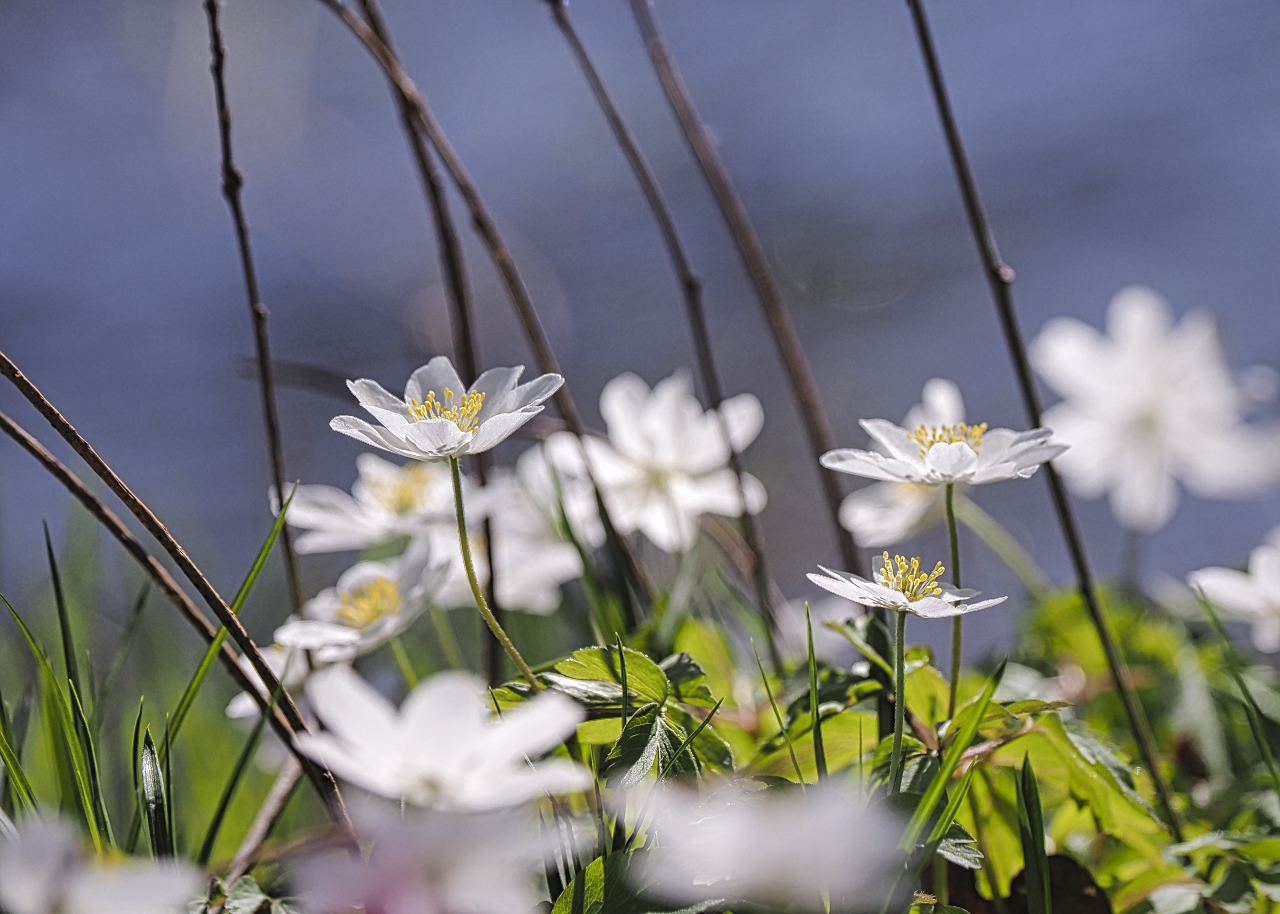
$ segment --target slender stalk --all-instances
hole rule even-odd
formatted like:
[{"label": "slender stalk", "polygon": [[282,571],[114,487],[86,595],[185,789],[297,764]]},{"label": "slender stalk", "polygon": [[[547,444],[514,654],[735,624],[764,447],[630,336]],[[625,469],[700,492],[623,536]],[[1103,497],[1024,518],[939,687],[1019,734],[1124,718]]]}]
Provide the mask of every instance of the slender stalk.
[{"label": "slender stalk", "polygon": [[894,704],[894,724],[890,776],[890,795],[897,795],[900,791],[902,774],[902,745],[905,717],[905,635],[906,611],[896,611],[896,635],[894,669],[895,673]]},{"label": "slender stalk", "polygon": [[[121,545],[172,603],[206,643],[211,643],[218,637],[218,629],[209,622],[161,564],[138,541],[119,518],[94,495],[83,482],[35,439],[8,416],[0,412],[0,429],[30,454],[80,502],[89,512]],[[270,708],[269,701],[244,672],[231,645],[224,644],[217,655],[239,688],[251,695],[263,709],[270,711],[270,723],[277,734],[293,754],[307,765],[306,774],[322,797],[326,797],[330,783],[321,770],[299,753],[294,743],[294,729],[278,708]]]},{"label": "slender stalk", "polygon": [[[958,694],[962,662],[962,615],[957,615],[952,618],[951,673],[948,719],[954,720],[958,701]],[[950,549],[951,573],[951,583],[957,589],[961,587],[960,554],[954,506],[954,483],[947,483],[945,489],[945,510]]]},{"label": "slender stalk", "polygon": [[[201,596],[253,666],[265,686],[262,694],[251,685],[248,689],[262,707],[266,707],[267,698],[279,685],[278,679],[241,623],[203,573],[150,508],[133,493],[62,414],[17,367],[4,353],[0,351],[0,374],[9,379],[19,391],[50,423],[59,434],[126,506],[165,550]],[[346,835],[354,841],[354,831],[332,773],[325,767],[300,758],[325,802],[331,815]],[[277,706],[283,716],[283,739],[293,748],[292,734],[308,730],[289,693],[283,690]],[[209,641],[217,635],[206,622],[203,630],[209,631]]]},{"label": "slender stalk", "polygon": [[409,689],[416,687],[419,680],[400,637],[396,636],[391,639],[390,645],[394,658]]},{"label": "slender stalk", "polygon": [[[980,254],[1031,426],[1040,427],[1042,411],[1012,295],[1013,269],[1002,261],[986,216],[951,107],[922,0],[907,0],[932,92],[956,175],[969,224]],[[1183,841],[1182,826],[1172,804],[1172,792],[1160,766],[1160,760],[1144,710],[1138,700],[1127,665],[1101,608],[1080,531],[1064,486],[1051,462],[1043,470],[1077,579],[1079,591],[1103,647],[1107,663],[1144,765],[1149,770],[1165,820],[1176,842]]]},{"label": "slender stalk", "polygon": [[1032,597],[1038,601],[1046,599],[1053,590],[1053,583],[1028,552],[1001,525],[974,502],[961,495],[955,506],[956,520],[986,545],[1018,579]]},{"label": "slender stalk", "polygon": [[428,611],[432,624],[435,629],[446,664],[451,669],[463,669],[465,666],[457,640],[447,618],[445,611],[433,604]]},{"label": "slender stalk", "polygon": [[[234,162],[231,139],[231,115],[224,77],[226,50],[220,25],[218,0],[205,0],[204,6],[208,23],[212,61],[210,68],[213,80],[220,139],[222,192],[232,215],[254,334],[258,374],[274,487],[280,498],[284,497],[285,468],[273,378],[267,326],[269,313],[261,299],[248,229],[241,202],[242,174]],[[295,613],[300,613],[303,599],[299,570],[290,528],[286,525],[281,532],[282,551],[290,597]]]},{"label": "slender stalk", "polygon": [[681,289],[703,387],[712,408],[716,411],[729,452],[729,464],[737,480],[741,509],[739,519],[743,538],[751,554],[751,575],[756,591],[758,607],[766,624],[767,646],[775,668],[781,669],[781,659],[776,643],[776,607],[773,601],[763,536],[757,517],[748,507],[741,455],[732,442],[722,408],[724,393],[714,354],[702,301],[702,280],[691,264],[669,207],[652,168],[617,106],[579,35],[570,15],[567,0],[547,0],[556,24],[565,38],[634,175],[658,228]]},{"label": "slender stalk", "polygon": [[488,605],[483,591],[478,582],[474,569],[469,542],[458,458],[450,456],[449,460],[453,483],[457,523],[463,561],[473,597],[488,627],[522,675],[536,692],[542,691],[543,687],[506,633]]},{"label": "slender stalk", "polygon": [[[465,385],[473,384],[480,372],[480,358],[470,291],[461,244],[449,207],[443,179],[425,140],[415,127],[413,106],[409,100],[397,91],[394,81],[389,78],[390,87],[398,106],[401,124],[409,144],[436,231],[440,264],[445,280],[446,296],[450,307],[453,348],[461,379]],[[360,0],[360,6],[372,31],[392,55],[397,54],[378,0]],[[502,619],[496,598],[496,572],[494,558],[494,542],[490,520],[485,518],[485,542],[486,558],[490,572],[486,594],[497,618]],[[491,637],[487,640],[486,665],[490,685],[497,685],[501,678],[500,645]],[[481,452],[472,460],[480,486],[487,486],[490,467],[490,452]]]},{"label": "slender stalk", "polygon": [[300,774],[296,759],[289,758],[282,767],[251,827],[232,861],[225,884],[231,886],[250,869],[260,849],[283,812]]},{"label": "slender stalk", "polygon": [[[761,242],[678,69],[653,14],[650,0],[630,0],[631,10],[670,105],[733,238],[766,317],[806,431],[815,462],[835,446],[833,434],[813,375],[779,288],[769,266]],[[850,532],[839,523],[838,514],[843,495],[839,474],[823,467],[819,476],[844,567],[859,573],[865,572],[865,563]]]}]

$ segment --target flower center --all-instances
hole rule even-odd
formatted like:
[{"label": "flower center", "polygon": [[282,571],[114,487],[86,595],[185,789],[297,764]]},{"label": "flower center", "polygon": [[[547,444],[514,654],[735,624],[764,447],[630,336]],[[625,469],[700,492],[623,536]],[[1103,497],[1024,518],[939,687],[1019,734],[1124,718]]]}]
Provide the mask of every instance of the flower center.
[{"label": "flower center", "polygon": [[425,510],[439,499],[433,497],[444,483],[440,471],[435,467],[425,463],[413,463],[406,466],[393,478],[368,478],[363,480],[365,486],[378,505],[397,516]]},{"label": "flower center", "polygon": [[349,627],[362,630],[385,616],[396,614],[399,610],[400,596],[397,584],[393,581],[386,578],[377,578],[341,594],[339,598],[341,605],[337,612],[339,619]]},{"label": "flower center", "polygon": [[477,417],[482,408],[485,397],[483,392],[472,391],[466,394],[459,403],[455,404],[453,400],[453,392],[445,387],[442,400],[438,400],[434,391],[429,391],[425,402],[410,398],[406,405],[412,417],[417,421],[428,419],[447,419],[453,422],[464,432],[474,431],[478,426]]},{"label": "flower center", "polygon": [[980,449],[984,434],[988,427],[986,423],[971,426],[962,422],[952,425],[930,426],[922,425],[908,436],[921,446],[921,456],[923,457],[933,445],[941,443],[966,443],[975,453]]},{"label": "flower center", "polygon": [[943,589],[935,582],[946,570],[940,561],[931,573],[926,573],[920,570],[920,558],[913,558],[909,561],[899,554],[891,559],[887,550],[883,555],[883,566],[879,573],[879,583],[886,588],[900,592],[912,603],[924,598],[941,594]]}]

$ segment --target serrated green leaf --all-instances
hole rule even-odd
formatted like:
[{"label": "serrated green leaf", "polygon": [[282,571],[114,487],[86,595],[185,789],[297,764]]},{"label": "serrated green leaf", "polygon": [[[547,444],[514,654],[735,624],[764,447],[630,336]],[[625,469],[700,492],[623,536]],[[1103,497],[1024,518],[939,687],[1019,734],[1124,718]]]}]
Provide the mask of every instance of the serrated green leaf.
[{"label": "serrated green leaf", "polygon": [[678,701],[709,707],[715,703],[715,698],[707,684],[705,671],[688,653],[680,652],[665,658],[659,665],[667,676],[671,692]]},{"label": "serrated green leaf", "polygon": [[621,683],[621,657],[625,657],[630,692],[650,702],[663,703],[668,696],[668,679],[662,669],[647,656],[640,652],[624,647],[620,656],[616,647],[590,647],[573,652],[568,659],[557,662],[552,669],[562,675],[576,680]]},{"label": "serrated green leaf", "polygon": [[617,779],[617,786],[625,788],[633,786],[645,777],[652,769],[658,757],[659,746],[664,735],[661,725],[660,706],[654,702],[638,708],[624,727],[621,737],[608,754],[602,774],[605,779]]}]

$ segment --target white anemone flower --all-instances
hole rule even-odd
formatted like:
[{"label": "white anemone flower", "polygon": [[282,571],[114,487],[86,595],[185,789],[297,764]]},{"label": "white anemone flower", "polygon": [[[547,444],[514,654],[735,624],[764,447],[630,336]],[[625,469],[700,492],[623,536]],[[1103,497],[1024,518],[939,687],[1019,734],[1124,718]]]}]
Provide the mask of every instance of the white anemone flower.
[{"label": "white anemone flower", "polygon": [[[611,380],[601,392],[600,407],[609,435],[608,442],[590,437],[582,440],[591,468],[619,532],[628,533],[639,530],[659,548],[670,553],[686,552],[694,542],[699,517],[704,513],[738,516],[743,510],[739,481],[729,466],[730,452],[720,418],[714,410],[704,411],[692,392],[692,381],[688,372],[681,369],[652,388],[636,375],[627,372]],[[764,412],[754,395],[744,394],[723,401],[721,412],[734,450],[741,451],[761,432]],[[743,476],[748,511],[758,513],[767,502],[763,485],[751,475]]]},{"label": "white anemone flower", "polygon": [[560,745],[586,716],[582,708],[563,695],[546,692],[495,719],[490,713],[483,682],[471,674],[448,672],[433,676],[412,689],[399,711],[347,666],[332,666],[309,677],[306,694],[327,732],[298,735],[298,749],[330,768],[340,777],[379,796],[437,809],[472,811],[513,806],[541,796],[576,792],[590,787],[591,772],[576,763],[558,759],[529,762]]},{"label": "white anemone flower", "polygon": [[1001,428],[989,430],[986,424],[970,425],[963,422],[936,424],[921,423],[912,431],[882,419],[860,420],[879,450],[837,449],[823,454],[819,462],[825,467],[853,475],[894,483],[909,483],[939,486],[950,484],[986,484],[1014,478],[1029,478],[1044,463],[1062,453],[1067,447],[1050,441],[1053,433],[1048,427],[1021,432]]},{"label": "white anemone flower", "polygon": [[[878,482],[851,493],[842,502],[839,514],[841,524],[853,533],[859,544],[877,548],[897,543],[917,535],[942,522],[945,516],[944,491],[940,486],[914,482]],[[921,401],[908,412],[902,424],[903,428],[916,429],[923,427],[956,427],[964,424],[965,408],[959,389],[952,381],[934,377],[924,385]]]},{"label": "white anemone flower", "polygon": [[542,869],[546,844],[530,817],[513,811],[462,814],[437,811],[373,812],[356,810],[356,819],[363,838],[372,845],[367,860],[355,860],[346,854],[329,854],[309,859],[297,869],[297,883],[305,909],[316,914],[347,914],[354,909],[385,914],[515,914],[537,910],[536,873]]},{"label": "white anemone flower", "polygon": [[543,409],[542,405],[564,382],[559,374],[546,374],[517,387],[524,366],[491,369],[483,373],[469,389],[462,384],[448,357],[438,356],[412,374],[407,383],[403,401],[370,379],[347,382],[362,407],[378,421],[378,426],[352,416],[338,416],[329,423],[334,430],[381,449],[419,460],[450,458],[487,451],[503,441]]},{"label": "white anemone flower", "polygon": [[[355,458],[359,476],[350,494],[330,485],[300,485],[293,494],[288,516],[290,526],[308,531],[295,538],[295,549],[302,554],[364,549],[403,536],[414,536],[428,525],[451,521],[455,509],[450,470],[441,464],[415,461],[400,467],[369,452]],[[271,494],[273,509],[278,510],[278,499],[273,488]],[[469,482],[464,477],[464,496]]]},{"label": "white anemone flower", "polygon": [[830,898],[830,911],[879,910],[886,904],[903,862],[898,846],[903,824],[889,813],[852,800],[829,786],[810,787],[804,792],[741,794],[731,791],[700,804],[696,794],[675,788],[657,792],[653,828],[660,842],[645,876],[652,881],[647,890],[673,901],[690,903],[720,898],[808,912],[825,911],[824,893]]},{"label": "white anemone flower", "polygon": [[[278,644],[272,644],[259,650],[267,666],[291,693],[303,684],[310,672],[306,658],[301,651],[288,649]],[[246,692],[239,692],[226,706],[226,715],[234,720],[243,720],[257,717],[262,711],[255,698]],[[248,657],[241,656],[238,662],[245,675],[265,699],[269,700],[271,695]]]},{"label": "white anemone flower", "polygon": [[174,862],[157,863],[132,860],[120,863],[91,860],[85,856],[71,827],[59,821],[34,818],[23,821],[15,838],[0,837],[0,909],[10,914],[174,914],[187,911],[188,904],[201,893],[201,876],[194,869]]},{"label": "white anemone flower", "polygon": [[303,605],[301,619],[293,618],[275,631],[275,642],[281,646],[313,652],[314,658],[322,663],[345,662],[367,653],[405,631],[425,609],[450,574],[452,566],[462,564],[434,550],[428,538],[421,537],[412,541],[403,553],[390,563],[369,561],[357,563],[342,574],[334,587],[327,588]]},{"label": "white anemone flower", "polygon": [[1250,552],[1247,573],[1224,567],[1208,567],[1192,573],[1188,578],[1188,584],[1225,613],[1237,619],[1251,623],[1251,639],[1255,647],[1264,654],[1280,652],[1280,526],[1270,533],[1267,541]]},{"label": "white anemone flower", "polygon": [[839,596],[863,605],[909,612],[921,617],[931,619],[958,616],[1003,603],[1007,598],[1003,596],[974,603],[963,603],[980,594],[975,590],[954,588],[937,580],[946,570],[940,561],[930,573],[921,570],[920,559],[895,556],[892,560],[885,551],[877,583],[852,574],[821,567],[822,575],[811,573],[807,575],[811,582]]},{"label": "white anemone flower", "polygon": [[1275,483],[1280,473],[1280,438],[1241,420],[1255,398],[1230,376],[1212,317],[1202,312],[1190,312],[1175,326],[1167,303],[1150,289],[1132,286],[1115,295],[1108,310],[1106,336],[1076,319],[1059,318],[1049,322],[1033,342],[1029,353],[1036,371],[1064,400],[1047,411],[1043,419],[1072,449],[1055,462],[1077,494],[1092,499],[1108,493],[1113,514],[1125,528],[1149,534],[1163,527],[1174,514],[1179,500],[1179,481],[1195,496],[1219,498],[1252,495]]}]

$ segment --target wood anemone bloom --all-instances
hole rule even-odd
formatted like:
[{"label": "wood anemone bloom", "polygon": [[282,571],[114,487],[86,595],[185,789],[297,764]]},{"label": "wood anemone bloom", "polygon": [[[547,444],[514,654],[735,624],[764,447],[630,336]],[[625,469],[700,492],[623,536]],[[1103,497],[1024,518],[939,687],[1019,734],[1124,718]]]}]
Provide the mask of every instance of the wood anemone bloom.
[{"label": "wood anemone bloom", "polygon": [[1247,572],[1225,567],[1206,567],[1188,575],[1188,583],[1223,612],[1235,619],[1251,623],[1251,640],[1258,650],[1265,653],[1280,652],[1280,526],[1272,531],[1265,543],[1255,548],[1250,554]]},{"label": "wood anemone bloom", "polygon": [[560,375],[544,374],[530,382],[517,386],[523,367],[489,369],[469,388],[464,387],[448,358],[439,355],[413,373],[407,383],[403,401],[369,378],[347,382],[362,407],[378,421],[378,426],[352,416],[338,416],[329,423],[332,429],[378,448],[418,460],[434,460],[484,452],[499,444],[543,409],[542,405],[564,382]]},{"label": "wood anemone bloom", "polygon": [[883,556],[883,566],[878,574],[879,582],[870,581],[853,574],[832,570],[819,565],[823,575],[811,573],[807,575],[811,582],[837,595],[866,606],[909,612],[924,618],[945,618],[969,613],[1003,603],[1008,597],[1000,597],[973,603],[962,602],[980,595],[976,590],[954,588],[937,580],[946,570],[939,562],[931,572],[922,572],[919,558],[909,560],[897,555],[891,560],[887,551]]}]

